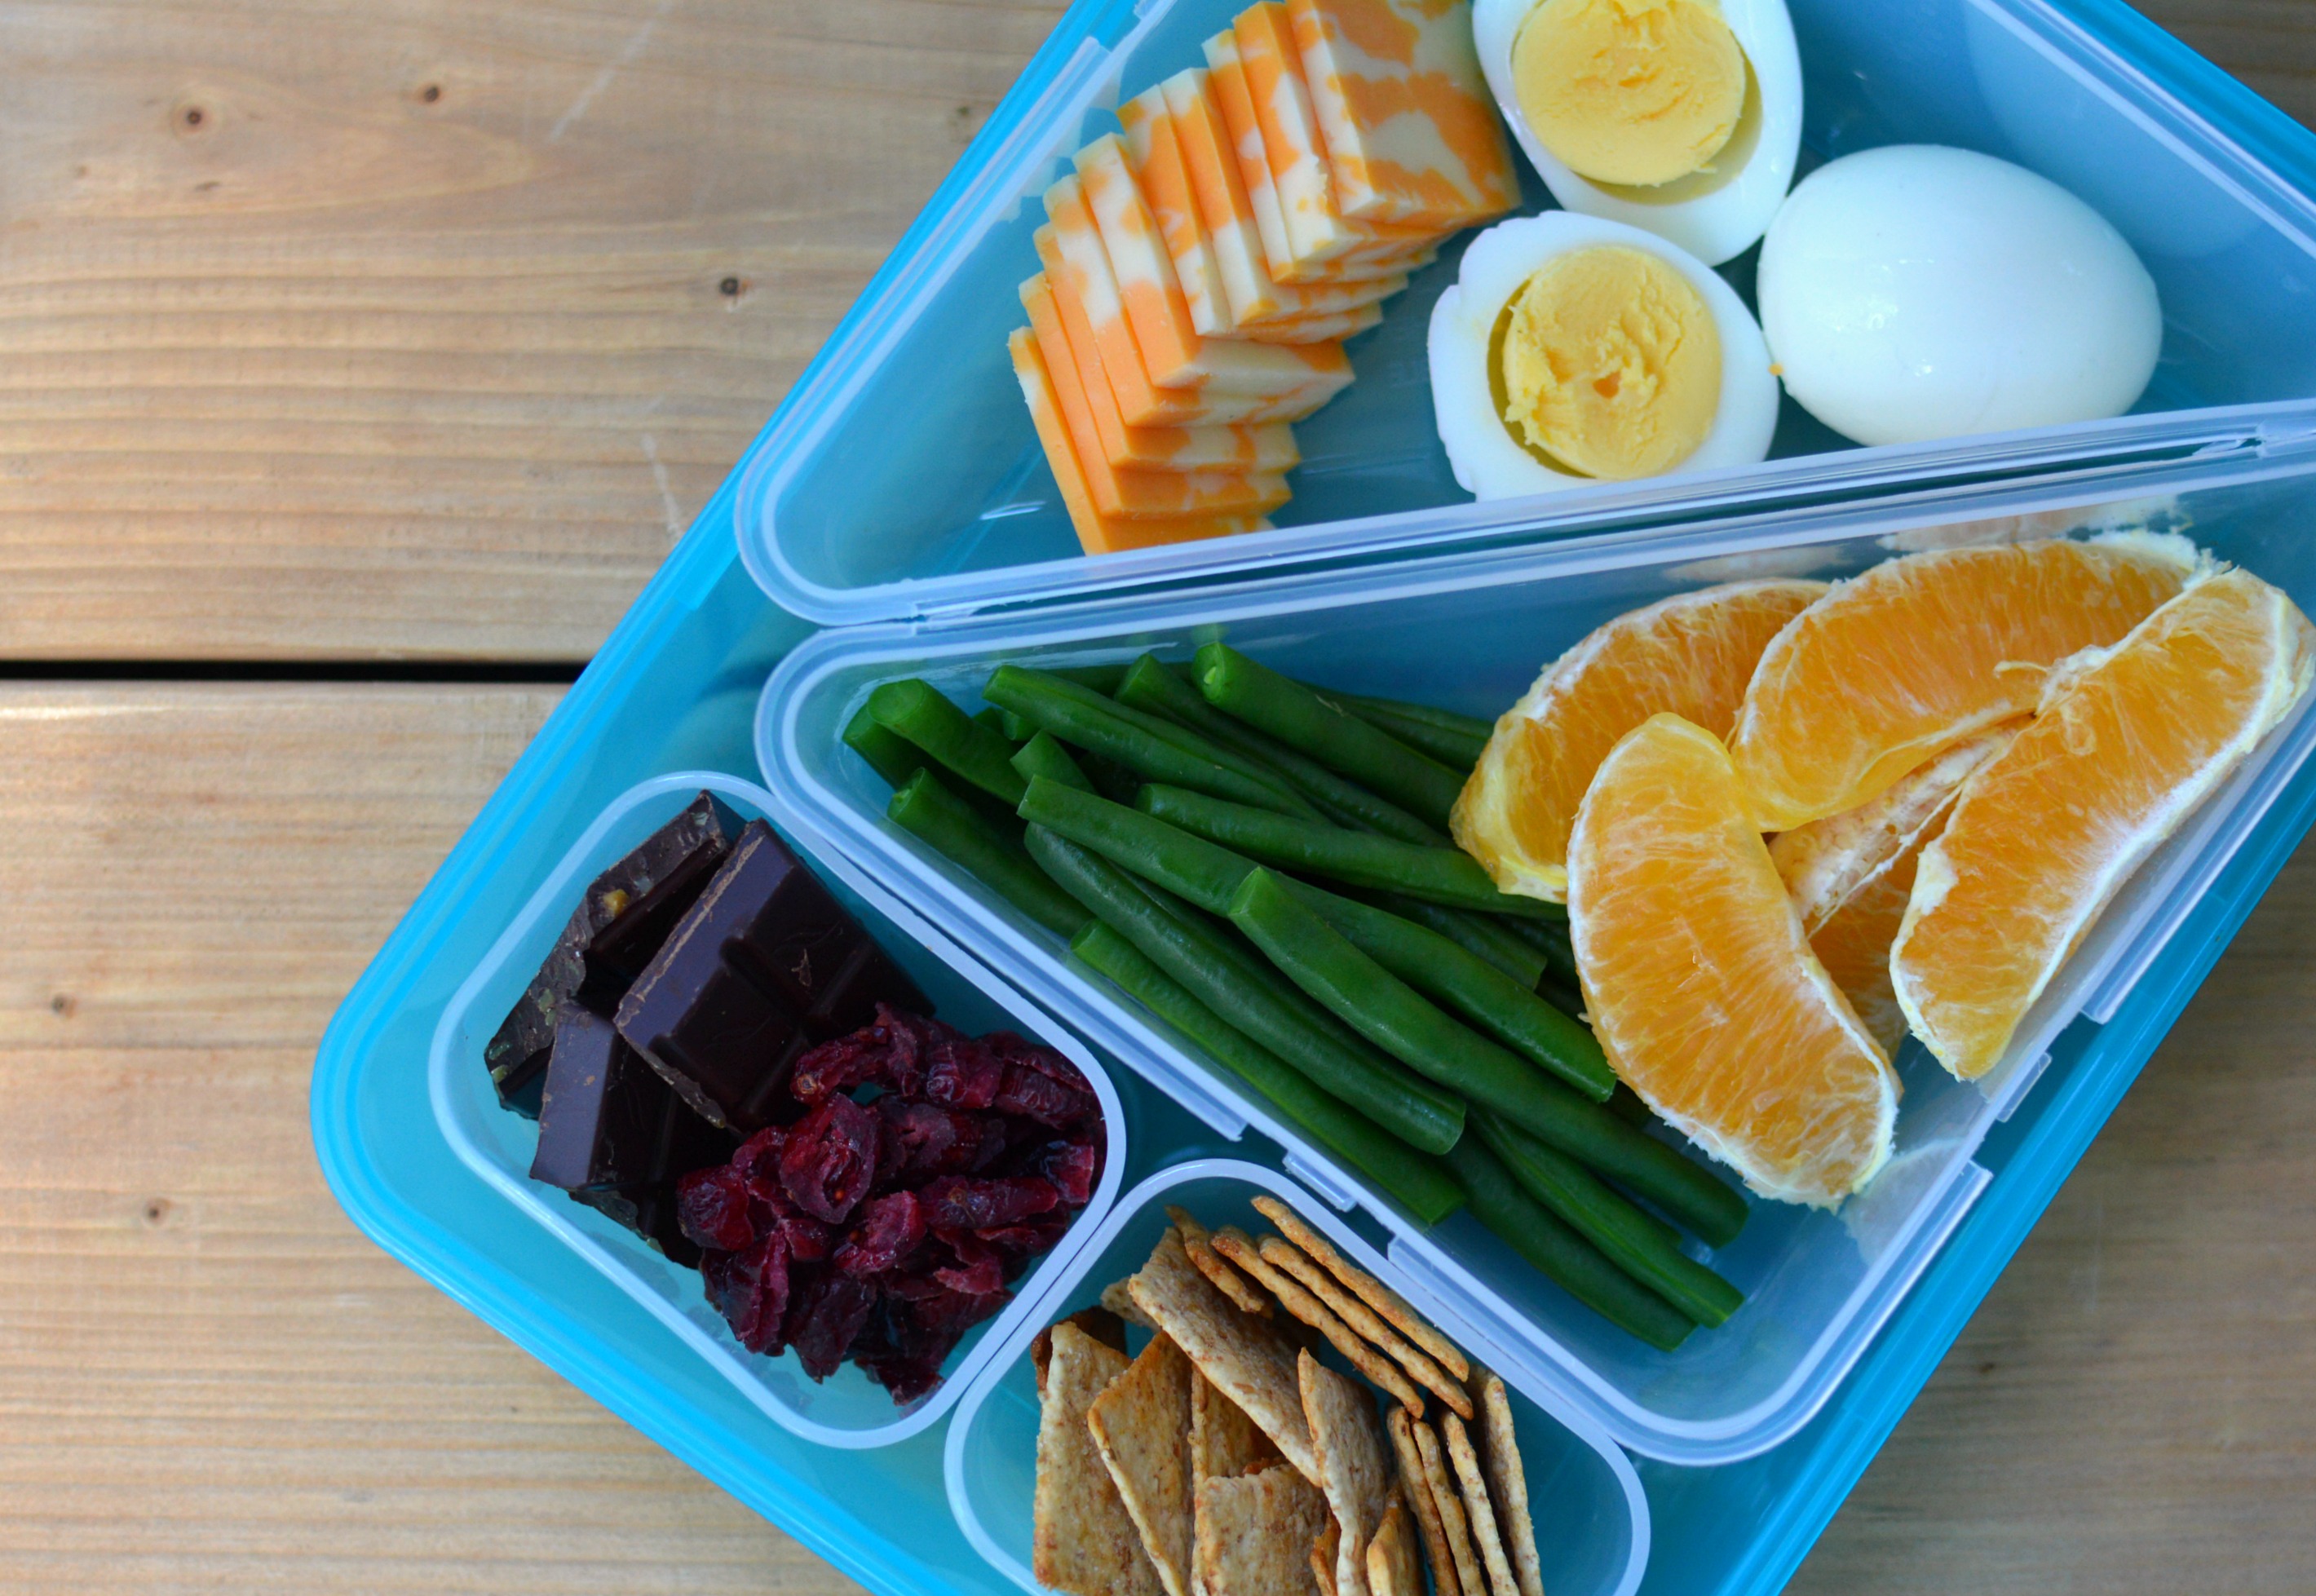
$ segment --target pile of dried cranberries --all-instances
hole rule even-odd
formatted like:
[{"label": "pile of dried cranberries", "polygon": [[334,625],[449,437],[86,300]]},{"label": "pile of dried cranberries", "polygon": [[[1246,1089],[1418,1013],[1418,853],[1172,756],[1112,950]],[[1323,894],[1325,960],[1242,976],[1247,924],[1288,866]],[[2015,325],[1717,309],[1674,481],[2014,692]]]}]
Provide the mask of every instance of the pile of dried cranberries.
[{"label": "pile of dried cranberries", "polygon": [[812,1378],[824,1379],[850,1358],[904,1403],[938,1386],[941,1362],[966,1331],[1002,1308],[1028,1262],[1054,1245],[1093,1192],[1106,1149],[1099,1101],[1082,1074],[1061,1055],[1005,1030],[975,1039],[940,1021],[880,1005],[874,1024],[818,1047],[797,1060],[788,1087],[797,1117],[751,1137],[728,1163],[685,1175],[680,1185],[681,1230],[706,1251],[700,1265],[710,1297],[748,1349],[774,1355],[791,1346]]}]

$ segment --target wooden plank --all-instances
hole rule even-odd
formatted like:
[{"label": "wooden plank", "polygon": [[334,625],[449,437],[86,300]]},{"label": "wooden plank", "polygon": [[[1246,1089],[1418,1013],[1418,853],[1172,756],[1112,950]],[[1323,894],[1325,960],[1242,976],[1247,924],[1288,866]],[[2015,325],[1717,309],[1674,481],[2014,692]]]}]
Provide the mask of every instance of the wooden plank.
[{"label": "wooden plank", "polygon": [[2306,1592],[2316,1566],[2316,1039],[2309,1029],[2310,949],[2316,946],[2316,843],[2300,850],[2012,1262],[1791,1587],[1793,1596],[1870,1592],[1901,1596],[2223,1592],[2246,1596]]},{"label": "wooden plank", "polygon": [[591,653],[722,477],[1053,23],[1057,0],[29,0],[0,9],[0,183],[8,218],[0,281],[8,358],[0,385],[0,656],[581,658]]},{"label": "wooden plank", "polygon": [[0,1590],[50,1592],[833,1592],[854,1588],[376,1249],[337,1209],[315,1164],[306,1118],[312,1052],[335,1002],[557,698],[551,688],[0,688],[0,873],[11,885],[0,961]]}]

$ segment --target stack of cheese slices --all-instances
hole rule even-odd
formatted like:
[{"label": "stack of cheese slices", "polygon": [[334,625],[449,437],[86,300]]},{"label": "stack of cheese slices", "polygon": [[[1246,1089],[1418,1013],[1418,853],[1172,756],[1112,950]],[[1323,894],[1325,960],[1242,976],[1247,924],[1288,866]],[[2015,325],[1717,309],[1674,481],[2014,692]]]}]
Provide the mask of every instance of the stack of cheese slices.
[{"label": "stack of cheese slices", "polygon": [[1085,550],[1093,553],[1258,530],[1289,496],[1284,473],[1300,460],[1289,424],[1314,413],[1353,379],[1341,341],[1380,322],[1382,303],[1431,259],[1442,238],[1514,208],[1520,194],[1505,134],[1477,67],[1465,0],[1261,0],[1204,45],[1207,67],[1180,72],[1119,107],[1123,132],[1095,138],[1043,197],[1048,222],[1035,234],[1042,271],[1020,289],[1031,325],[1011,334],[1011,357],[1043,448]]}]

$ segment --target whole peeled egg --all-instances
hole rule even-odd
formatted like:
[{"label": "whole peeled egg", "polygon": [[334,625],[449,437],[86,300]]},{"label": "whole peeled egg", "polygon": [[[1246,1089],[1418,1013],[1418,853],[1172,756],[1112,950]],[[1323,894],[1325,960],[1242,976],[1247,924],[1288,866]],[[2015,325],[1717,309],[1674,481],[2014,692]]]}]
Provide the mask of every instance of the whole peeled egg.
[{"label": "whole peeled egg", "polygon": [[1792,183],[1799,156],[1803,105],[1802,69],[1786,0],[1473,0],[1474,40],[1483,75],[1518,142],[1563,209],[1652,232],[1711,266],[1729,261],[1759,240]]},{"label": "whole peeled egg", "polygon": [[2155,284],[2126,240],[2096,211],[2057,184],[2010,163],[1964,149],[1898,145],[1848,156],[1820,167],[1794,190],[1768,229],[1759,260],[1757,288],[1762,330],[1791,397],[1831,428],[1863,444],[1893,444],[2108,418],[2129,410],[2147,386],[2160,352],[2163,323]]}]

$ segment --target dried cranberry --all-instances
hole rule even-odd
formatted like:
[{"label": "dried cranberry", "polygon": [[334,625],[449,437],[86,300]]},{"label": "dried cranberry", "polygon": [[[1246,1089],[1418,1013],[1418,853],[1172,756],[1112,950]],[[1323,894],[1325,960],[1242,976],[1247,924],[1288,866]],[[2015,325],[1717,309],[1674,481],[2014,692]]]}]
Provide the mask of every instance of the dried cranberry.
[{"label": "dried cranberry", "polygon": [[866,1322],[876,1301],[876,1289],[866,1282],[833,1271],[819,1275],[800,1291],[789,1306],[784,1336],[796,1351],[806,1374],[816,1380],[827,1378],[842,1366],[848,1350]]},{"label": "dried cranberry", "polygon": [[1037,1157],[1034,1166],[1037,1173],[1053,1183],[1064,1204],[1076,1208],[1089,1202],[1101,1166],[1101,1153],[1091,1144],[1065,1142],[1050,1143]]},{"label": "dried cranberry", "polygon": [[777,1183],[779,1162],[788,1133],[784,1127],[771,1126],[755,1134],[742,1145],[731,1160],[732,1165],[755,1183]]},{"label": "dried cranberry", "polygon": [[984,1169],[1005,1151],[1012,1136],[1006,1121],[995,1116],[969,1114],[924,1103],[906,1103],[889,1096],[877,1102],[888,1146],[896,1143],[904,1154],[897,1168],[899,1178],[962,1173]]},{"label": "dried cranberry", "polygon": [[790,1257],[797,1262],[818,1262],[827,1257],[837,1243],[837,1234],[833,1228],[812,1218],[801,1216],[788,1216],[779,1220],[777,1232],[787,1244]]},{"label": "dried cranberry", "polygon": [[1067,1230],[1072,1217],[1064,1212],[1055,1212],[1015,1226],[989,1227],[972,1233],[980,1240],[1020,1260],[1049,1250]]},{"label": "dried cranberry", "polygon": [[868,1277],[893,1270],[923,1240],[927,1229],[920,1199],[915,1193],[904,1191],[873,1199],[862,1206],[855,1226],[836,1249],[833,1261],[838,1271],[858,1277]]},{"label": "dried cranberry", "polygon": [[790,1283],[788,1252],[784,1239],[774,1234],[744,1253],[709,1252],[704,1255],[701,1268],[710,1298],[744,1346],[755,1352],[776,1353],[781,1350],[781,1329],[788,1306]]},{"label": "dried cranberry", "polygon": [[1047,1127],[1065,1128],[1082,1122],[1099,1111],[1098,1101],[1088,1092],[1078,1091],[1032,1067],[1018,1063],[1006,1065],[992,1105],[1004,1112],[1028,1118]]},{"label": "dried cranberry", "polygon": [[679,1183],[679,1225],[684,1235],[703,1248],[736,1253],[754,1244],[758,1232],[750,1216],[747,1183],[737,1170],[726,1164],[683,1175]]},{"label": "dried cranberry", "polygon": [[798,1059],[789,1081],[789,1092],[799,1102],[810,1105],[869,1083],[905,1096],[914,1096],[922,1088],[923,1054],[933,1031],[949,1028],[880,1003],[876,1021],[849,1035],[820,1045]]},{"label": "dried cranberry", "polygon": [[935,1388],[940,1382],[940,1366],[967,1330],[1000,1311],[1012,1297],[1009,1291],[968,1296],[943,1289],[914,1301],[902,1302],[888,1297],[856,1346],[856,1360],[900,1402],[909,1403]]},{"label": "dried cranberry", "polygon": [[988,1109],[995,1100],[1007,1066],[1002,1057],[978,1040],[960,1035],[937,1041],[930,1052],[922,1094],[932,1103],[954,1110]]},{"label": "dried cranberry", "polygon": [[1034,1177],[981,1179],[942,1177],[929,1183],[921,1194],[926,1205],[928,1222],[932,1227],[969,1231],[1011,1225],[1059,1206],[1062,1197],[1051,1181]]},{"label": "dried cranberry", "polygon": [[872,1110],[843,1096],[828,1098],[789,1130],[779,1164],[779,1184],[799,1209],[831,1225],[842,1223],[872,1185],[877,1162],[879,1119]]},{"label": "dried cranberry", "polygon": [[1002,1290],[1005,1284],[1004,1261],[995,1248],[967,1232],[944,1232],[941,1236],[958,1260],[954,1266],[933,1270],[931,1278],[952,1292],[970,1296],[986,1295]]}]

